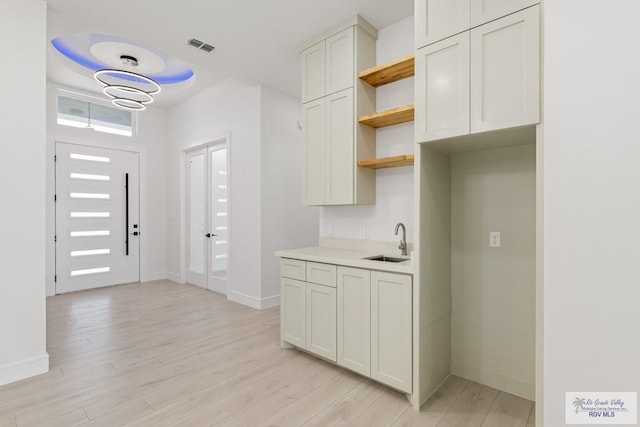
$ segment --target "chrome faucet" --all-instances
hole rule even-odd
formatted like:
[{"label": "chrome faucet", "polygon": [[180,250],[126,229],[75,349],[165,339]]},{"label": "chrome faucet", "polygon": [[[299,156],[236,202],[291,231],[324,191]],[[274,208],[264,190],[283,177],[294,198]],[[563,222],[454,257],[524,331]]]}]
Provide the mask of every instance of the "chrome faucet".
[{"label": "chrome faucet", "polygon": [[402,223],[397,223],[395,227],[395,235],[398,235],[399,228],[401,227],[402,229],[402,238],[398,247],[401,251],[401,255],[405,256],[408,255],[407,250],[406,233],[406,229],[404,224]]}]

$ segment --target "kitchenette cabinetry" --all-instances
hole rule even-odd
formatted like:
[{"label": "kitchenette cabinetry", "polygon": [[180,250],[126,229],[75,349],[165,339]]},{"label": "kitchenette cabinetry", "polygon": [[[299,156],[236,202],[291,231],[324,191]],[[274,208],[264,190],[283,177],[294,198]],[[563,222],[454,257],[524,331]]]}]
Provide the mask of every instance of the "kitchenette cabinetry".
[{"label": "kitchenette cabinetry", "polygon": [[518,11],[540,3],[540,0],[471,0],[470,5],[470,13],[471,27],[475,27]]},{"label": "kitchenette cabinetry", "polygon": [[367,270],[345,267],[338,267],[338,316],[337,321],[338,329],[337,333],[338,345],[338,364],[366,376],[371,376],[371,288],[370,284],[371,278],[371,272]]},{"label": "kitchenette cabinetry", "polygon": [[539,0],[415,0],[415,22],[416,48],[420,48],[481,25],[524,9],[539,3]]},{"label": "kitchenette cabinetry", "polygon": [[405,392],[411,392],[412,374],[412,281],[410,276],[374,271],[371,274],[371,378]]},{"label": "kitchenette cabinetry", "polygon": [[310,352],[360,374],[407,393],[412,393],[412,275],[285,258],[281,258],[281,338],[283,346],[292,345]]},{"label": "kitchenette cabinetry", "polygon": [[301,51],[302,63],[302,121],[304,148],[303,187],[303,204],[308,205],[350,205],[375,203],[375,171],[358,168],[356,161],[375,157],[375,131],[358,124],[357,116],[375,112],[375,90],[356,79],[356,69],[363,69],[375,65],[377,31],[362,18],[358,17],[320,37],[305,43]]},{"label": "kitchenette cabinetry", "polygon": [[331,361],[336,362],[336,273],[335,266],[328,266],[321,264],[283,258],[280,263],[281,267],[281,337],[283,341],[306,350]]},{"label": "kitchenette cabinetry", "polygon": [[416,0],[415,5],[415,22],[416,48],[420,48],[459,33],[466,31],[470,28],[471,0]]},{"label": "kitchenette cabinetry", "polygon": [[[416,121],[415,132],[416,142],[426,142],[446,138],[536,124],[539,119],[539,6],[533,6],[449,37],[418,49],[416,55]],[[417,28],[421,27],[426,16],[417,15]],[[425,42],[418,32],[417,43]],[[471,1],[471,9],[477,8],[475,2]],[[422,4],[426,0],[418,0],[415,5]],[[498,7],[497,2],[493,10],[505,10]],[[435,18],[431,15],[428,23]]]}]

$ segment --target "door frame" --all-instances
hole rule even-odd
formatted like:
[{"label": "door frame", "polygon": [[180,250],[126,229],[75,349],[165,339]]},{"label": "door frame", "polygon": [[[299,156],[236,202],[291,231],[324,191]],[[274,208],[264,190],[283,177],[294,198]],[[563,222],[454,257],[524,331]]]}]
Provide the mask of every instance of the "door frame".
[{"label": "door frame", "polygon": [[[233,174],[231,148],[231,134],[227,132],[216,137],[209,139],[205,142],[200,142],[187,145],[181,152],[181,166],[180,170],[181,178],[181,194],[180,201],[181,205],[180,210],[181,214],[180,225],[181,234],[180,237],[180,283],[187,284],[188,258],[189,253],[188,242],[188,227],[189,223],[188,198],[188,187],[189,181],[187,165],[188,157],[190,152],[211,146],[222,145],[226,145],[227,151],[227,166],[228,206],[227,210],[228,226],[227,234],[228,246],[227,250],[228,256],[228,263],[225,295],[229,294],[230,285],[232,278],[231,261],[233,257],[232,243],[233,225],[232,202],[233,198],[232,191],[232,176]],[[209,273],[207,270],[207,290],[208,288]],[[209,172],[207,169],[207,176]]]},{"label": "door frame", "polygon": [[[94,139],[88,137],[79,142],[77,137],[68,137],[64,138],[52,137],[51,139],[47,138],[46,181],[46,208],[47,212],[46,221],[45,270],[45,293],[47,297],[56,295],[56,285],[54,278],[56,271],[56,245],[54,239],[56,231],[56,205],[53,200],[56,190],[56,165],[54,160],[56,144],[61,143],[86,147],[132,152],[138,154],[139,190],[139,225],[148,224],[147,207],[145,203],[147,191],[147,183],[146,176],[148,169],[146,148],[138,145],[124,144],[102,140],[98,138]],[[150,275],[147,270],[148,263],[144,256],[148,252],[146,235],[142,232],[139,237],[140,252],[139,261],[139,282],[159,279],[154,275]]]}]

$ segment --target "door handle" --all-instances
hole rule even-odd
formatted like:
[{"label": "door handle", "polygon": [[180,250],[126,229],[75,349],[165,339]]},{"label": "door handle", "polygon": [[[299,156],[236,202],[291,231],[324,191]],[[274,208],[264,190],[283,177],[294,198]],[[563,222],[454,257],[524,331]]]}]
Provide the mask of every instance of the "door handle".
[{"label": "door handle", "polygon": [[217,235],[212,233],[209,233],[205,234],[205,237],[209,238],[212,237],[216,237]]},{"label": "door handle", "polygon": [[129,257],[129,232],[128,234],[129,226],[129,174],[125,172],[125,255]]}]

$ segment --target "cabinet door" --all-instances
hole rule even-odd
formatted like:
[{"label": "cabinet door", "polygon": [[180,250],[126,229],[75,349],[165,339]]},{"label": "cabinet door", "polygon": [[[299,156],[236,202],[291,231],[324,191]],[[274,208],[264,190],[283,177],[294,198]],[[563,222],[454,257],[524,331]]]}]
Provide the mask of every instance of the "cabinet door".
[{"label": "cabinet door", "polygon": [[412,281],[411,276],[373,271],[371,277],[371,377],[383,383],[407,393],[412,393]]},{"label": "cabinet door", "polygon": [[538,0],[471,0],[471,27],[474,27],[505,16],[541,2]]},{"label": "cabinet door", "polygon": [[291,344],[304,348],[306,347],[306,330],[305,326],[306,316],[306,286],[305,282],[285,278],[281,278],[281,339]]},{"label": "cabinet door", "polygon": [[306,283],[306,332],[307,342],[306,349],[311,352],[334,362],[336,361],[336,288],[329,287],[310,283]]},{"label": "cabinet door", "polygon": [[303,186],[303,203],[306,205],[322,205],[325,201],[325,179],[326,161],[325,157],[326,153],[325,138],[325,98],[320,99],[302,105],[302,112],[304,151]]},{"label": "cabinet door", "polygon": [[416,90],[415,133],[416,143],[469,134],[469,32],[465,32],[441,41],[418,50],[415,59],[415,84]]},{"label": "cabinet door", "polygon": [[351,27],[331,37],[326,40],[326,96],[348,88],[353,87],[355,78],[354,61],[354,28]]},{"label": "cabinet door", "polygon": [[338,267],[337,302],[337,364],[369,377],[371,373],[371,356],[370,352],[371,340],[370,271],[366,270],[342,267]]},{"label": "cabinet door", "polygon": [[535,6],[481,26],[471,31],[471,132],[475,133],[537,123],[539,118],[539,7]]},{"label": "cabinet door", "polygon": [[459,33],[466,31],[470,28],[470,0],[415,0],[415,8],[416,48],[419,48]]},{"label": "cabinet door", "polygon": [[353,89],[348,89],[325,97],[326,107],[325,140],[327,150],[325,167],[326,183],[325,204],[332,205],[352,204],[354,200],[354,178],[355,170],[354,145],[354,112]]},{"label": "cabinet door", "polygon": [[325,42],[323,41],[304,50],[301,55],[302,61],[302,102],[304,103],[325,96],[325,82],[326,78],[325,63]]}]

